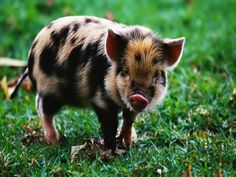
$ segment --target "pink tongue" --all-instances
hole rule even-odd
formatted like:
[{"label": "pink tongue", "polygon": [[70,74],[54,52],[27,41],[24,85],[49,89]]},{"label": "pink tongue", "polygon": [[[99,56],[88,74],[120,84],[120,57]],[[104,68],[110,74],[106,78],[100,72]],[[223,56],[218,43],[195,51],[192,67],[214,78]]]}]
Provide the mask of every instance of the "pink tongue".
[{"label": "pink tongue", "polygon": [[129,102],[133,108],[137,110],[141,110],[145,108],[148,104],[149,102],[145,97],[140,94],[133,94],[135,95],[131,95],[129,98]]}]

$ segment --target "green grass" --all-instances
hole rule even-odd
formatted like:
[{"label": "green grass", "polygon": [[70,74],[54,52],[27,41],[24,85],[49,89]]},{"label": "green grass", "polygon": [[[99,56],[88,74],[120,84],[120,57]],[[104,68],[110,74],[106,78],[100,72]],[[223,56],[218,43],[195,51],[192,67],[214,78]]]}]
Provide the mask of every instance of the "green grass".
[{"label": "green grass", "polygon": [[[220,170],[223,176],[236,176],[236,100],[230,101],[233,91],[236,86],[235,78],[236,74],[236,50],[235,46],[236,36],[236,16],[235,9],[236,3],[232,0],[223,1],[219,0],[193,1],[182,0],[138,1],[133,0],[127,1],[100,1],[94,0],[90,1],[84,0],[80,1],[72,0],[68,2],[59,0],[51,6],[44,3],[47,1],[33,1],[2,0],[0,4],[0,56],[12,57],[27,60],[27,53],[31,43],[37,33],[41,28],[52,20],[64,15],[94,15],[103,17],[107,11],[111,11],[119,22],[130,24],[138,24],[150,27],[162,37],[168,37],[172,38],[186,36],[186,44],[183,58],[175,71],[169,74],[170,83],[168,96],[162,106],[158,107],[155,113],[145,113],[141,114],[135,124],[139,138],[137,147],[131,148],[129,152],[124,155],[116,157],[109,162],[102,162],[98,156],[94,159],[79,157],[78,162],[70,163],[70,149],[72,145],[82,144],[84,139],[93,137],[97,138],[101,136],[98,122],[93,112],[88,110],[78,110],[74,108],[65,108],[58,115],[56,119],[58,129],[61,134],[66,136],[61,144],[56,146],[49,146],[44,142],[27,142],[26,132],[20,126],[27,125],[41,133],[40,124],[34,105],[34,93],[27,93],[21,90],[17,98],[11,101],[4,101],[2,91],[0,96],[0,174],[7,176],[90,176],[158,176],[157,170],[161,168],[163,176],[182,176],[189,167],[193,176],[213,176]],[[11,79],[21,70],[3,67],[0,70],[0,80],[4,75]]]}]

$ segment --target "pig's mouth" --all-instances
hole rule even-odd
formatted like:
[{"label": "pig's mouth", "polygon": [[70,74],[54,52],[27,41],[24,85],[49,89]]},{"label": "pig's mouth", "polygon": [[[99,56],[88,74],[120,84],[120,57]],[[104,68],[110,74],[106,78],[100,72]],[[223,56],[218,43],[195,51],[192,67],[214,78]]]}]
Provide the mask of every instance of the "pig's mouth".
[{"label": "pig's mouth", "polygon": [[128,97],[128,101],[131,106],[135,111],[139,112],[145,109],[149,103],[150,102],[148,98],[142,94],[138,93],[134,93],[136,94],[133,94]]}]

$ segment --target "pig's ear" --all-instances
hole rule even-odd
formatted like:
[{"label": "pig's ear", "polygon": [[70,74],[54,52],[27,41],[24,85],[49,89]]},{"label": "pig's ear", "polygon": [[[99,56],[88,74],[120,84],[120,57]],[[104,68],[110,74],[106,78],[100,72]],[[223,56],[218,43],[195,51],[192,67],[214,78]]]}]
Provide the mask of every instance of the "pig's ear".
[{"label": "pig's ear", "polygon": [[168,69],[172,69],[176,67],[180,60],[183,52],[184,42],[185,44],[185,38],[183,37],[175,39],[165,39],[163,40],[164,44],[163,46],[164,50],[165,60],[167,64],[168,68]]},{"label": "pig's ear", "polygon": [[107,34],[105,40],[105,52],[107,56],[111,61],[118,62],[121,58],[124,51],[124,42],[125,44],[124,38],[110,29],[108,29]]}]

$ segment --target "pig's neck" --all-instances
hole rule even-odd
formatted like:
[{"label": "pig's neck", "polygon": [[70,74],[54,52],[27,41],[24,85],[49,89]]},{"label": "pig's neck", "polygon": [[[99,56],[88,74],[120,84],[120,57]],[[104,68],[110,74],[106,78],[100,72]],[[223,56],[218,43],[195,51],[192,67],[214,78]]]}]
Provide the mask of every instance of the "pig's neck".
[{"label": "pig's neck", "polygon": [[105,77],[105,88],[108,94],[113,101],[117,104],[122,107],[124,107],[124,104],[120,96],[117,85],[116,81],[115,68],[116,67],[111,66],[108,70],[108,71]]}]

